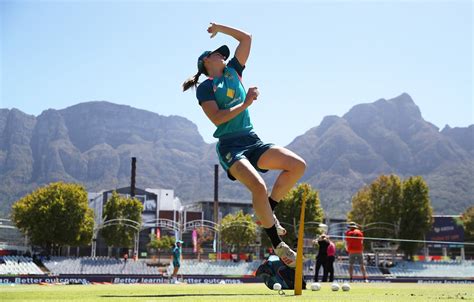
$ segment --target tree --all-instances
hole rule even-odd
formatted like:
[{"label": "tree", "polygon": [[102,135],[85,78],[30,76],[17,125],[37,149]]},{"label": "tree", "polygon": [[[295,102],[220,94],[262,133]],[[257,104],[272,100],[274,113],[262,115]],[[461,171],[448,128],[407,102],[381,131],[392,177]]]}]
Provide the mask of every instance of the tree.
[{"label": "tree", "polygon": [[[467,208],[463,214],[461,215],[461,219],[463,223],[464,231],[464,237],[465,235],[464,241],[467,242],[474,242],[474,206],[470,206],[472,207]],[[474,247],[467,245],[466,250],[470,251],[474,250]]]},{"label": "tree", "polygon": [[461,215],[461,221],[462,219],[465,235],[465,241],[474,241],[474,206],[470,206],[472,207],[467,208],[465,212]]},{"label": "tree", "polygon": [[[362,225],[366,237],[399,238],[421,240],[424,238],[424,234],[430,229],[432,222],[432,211],[428,187],[422,177],[411,177],[402,183],[399,177],[395,175],[386,176],[382,175],[371,184],[364,187],[355,194],[352,200],[352,209],[348,214],[348,219],[356,222]],[[400,248],[408,256],[412,255],[420,245],[404,242],[400,244]],[[370,245],[370,241],[365,241],[366,246]],[[373,224],[371,223],[381,222],[381,224]]]},{"label": "tree", "polygon": [[[106,202],[103,213],[104,222],[116,219],[126,219],[134,221],[139,224],[141,224],[141,214],[143,210],[143,204],[137,199],[121,197],[118,193],[114,191],[111,198]],[[135,228],[126,225],[126,222],[117,221],[117,224],[109,225],[105,227],[101,230],[101,234],[108,246],[119,248],[123,247],[130,248],[133,246],[133,240],[135,235],[138,235]]]},{"label": "tree", "polygon": [[160,259],[161,251],[164,249],[168,249],[174,246],[175,242],[175,241],[174,237],[168,236],[162,236],[160,239],[156,238],[154,234],[150,234],[150,242],[148,243],[148,247],[152,249],[156,249],[158,254],[158,263],[160,263]]},{"label": "tree", "polygon": [[211,241],[214,237],[215,233],[214,231],[206,227],[201,226],[201,227],[196,228],[197,234],[197,242],[196,247],[198,255],[198,261],[201,261],[201,255],[203,251],[202,246],[205,242]]},{"label": "tree", "polygon": [[12,208],[12,219],[17,227],[26,234],[33,245],[37,245],[43,247],[48,253],[58,251],[61,246],[75,246],[88,245],[91,241],[93,233],[94,220],[93,211],[89,208],[88,203],[87,193],[82,185],[57,182],[40,188],[27,195],[15,202]]},{"label": "tree", "polygon": [[248,246],[256,241],[256,223],[252,220],[252,216],[248,214],[244,214],[241,210],[234,214],[229,214],[224,217],[221,222],[220,229],[220,237],[222,241],[230,247],[235,249],[237,254],[239,255],[242,247]]},{"label": "tree", "polygon": [[382,224],[376,224],[364,230],[368,237],[389,237],[396,238],[398,235],[398,226],[400,222],[400,216],[402,205],[402,184],[400,178],[395,175],[390,175],[388,176],[382,175],[370,185],[370,198],[372,202],[372,212],[371,222],[377,222]]},{"label": "tree", "polygon": [[[431,228],[433,221],[433,211],[431,205],[428,186],[421,176],[414,177],[411,177],[403,182],[403,198],[400,221],[400,231],[399,236],[404,239],[423,240],[425,235]],[[420,246],[420,244],[415,242],[400,242],[400,249],[404,251],[405,255],[411,258]]]},{"label": "tree", "polygon": [[[296,246],[299,221],[300,219],[301,207],[303,198],[306,198],[305,207],[305,235],[314,238],[321,233],[317,225],[323,221],[324,214],[320,203],[318,191],[312,189],[310,185],[306,183],[302,183],[290,191],[279,203],[275,209],[275,213],[283,227],[286,227],[287,233],[283,239],[290,247]],[[267,236],[264,235],[262,242],[266,243],[267,246],[271,246]]]},{"label": "tree", "polygon": [[[368,237],[375,237],[396,238],[398,235],[398,226],[400,222],[400,216],[402,204],[402,186],[400,178],[395,175],[381,175],[369,185],[362,188],[356,193],[352,199],[352,209],[348,214],[348,220],[353,221],[363,226],[367,226],[364,230],[364,235]],[[371,243],[366,241],[365,243],[368,247]]]},{"label": "tree", "polygon": [[371,186],[365,186],[357,192],[352,199],[352,210],[348,214],[348,220],[357,222],[361,225],[369,224],[374,216],[372,212],[373,210],[373,203],[370,195],[371,191]]}]

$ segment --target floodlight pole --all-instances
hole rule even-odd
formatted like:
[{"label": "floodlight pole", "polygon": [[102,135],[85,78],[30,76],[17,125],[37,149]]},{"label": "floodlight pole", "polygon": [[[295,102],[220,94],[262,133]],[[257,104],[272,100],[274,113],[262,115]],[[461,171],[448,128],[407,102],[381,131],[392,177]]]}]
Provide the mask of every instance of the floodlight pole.
[{"label": "floodlight pole", "polygon": [[131,160],[131,179],[130,192],[131,198],[134,198],[135,196],[136,175],[136,157],[132,157]]}]

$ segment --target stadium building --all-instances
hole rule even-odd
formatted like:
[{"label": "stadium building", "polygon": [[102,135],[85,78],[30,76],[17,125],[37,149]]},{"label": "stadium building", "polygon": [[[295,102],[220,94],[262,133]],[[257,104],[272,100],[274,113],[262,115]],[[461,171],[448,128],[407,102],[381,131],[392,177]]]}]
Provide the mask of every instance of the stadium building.
[{"label": "stadium building", "polygon": [[[138,257],[147,257],[147,245],[150,241],[150,234],[158,236],[168,235],[173,237],[180,236],[180,230],[176,229],[176,224],[183,223],[190,221],[203,219],[202,211],[196,210],[188,211],[178,198],[174,196],[174,191],[166,189],[144,189],[136,188],[134,197],[142,202],[143,206],[142,219],[142,225],[139,238],[138,247]],[[119,195],[127,198],[131,196],[131,187],[123,187],[117,189],[105,191],[98,193],[88,192],[89,206],[93,209],[95,216],[95,225],[99,226],[103,225],[103,210],[106,203],[112,195],[115,190]],[[113,252],[105,243],[99,232],[99,236],[97,238],[95,256],[111,256]],[[122,254],[127,251],[121,251]],[[132,254],[130,249],[129,254]]]}]

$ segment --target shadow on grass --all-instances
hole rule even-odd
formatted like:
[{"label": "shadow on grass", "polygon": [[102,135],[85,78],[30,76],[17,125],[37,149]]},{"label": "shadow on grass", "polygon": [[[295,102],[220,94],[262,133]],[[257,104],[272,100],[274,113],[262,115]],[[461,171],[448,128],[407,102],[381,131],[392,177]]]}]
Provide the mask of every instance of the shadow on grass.
[{"label": "shadow on grass", "polygon": [[210,293],[206,294],[168,294],[140,295],[102,295],[99,297],[106,298],[164,298],[185,297],[203,297],[210,296],[208,297],[230,296],[275,296],[275,294],[220,294],[215,294]]}]

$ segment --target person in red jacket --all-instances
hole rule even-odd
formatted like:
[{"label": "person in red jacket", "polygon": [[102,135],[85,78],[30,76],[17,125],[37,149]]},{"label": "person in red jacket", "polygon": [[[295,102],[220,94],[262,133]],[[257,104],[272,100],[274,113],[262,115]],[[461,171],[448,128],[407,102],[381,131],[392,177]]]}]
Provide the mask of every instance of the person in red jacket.
[{"label": "person in red jacket", "polygon": [[346,249],[349,255],[349,272],[351,282],[353,277],[353,269],[354,263],[358,263],[360,265],[360,269],[363,275],[365,282],[369,282],[368,281],[366,270],[364,265],[363,256],[363,243],[364,237],[363,233],[355,222],[349,222],[348,229],[345,234],[346,238],[345,237],[346,245]]}]

